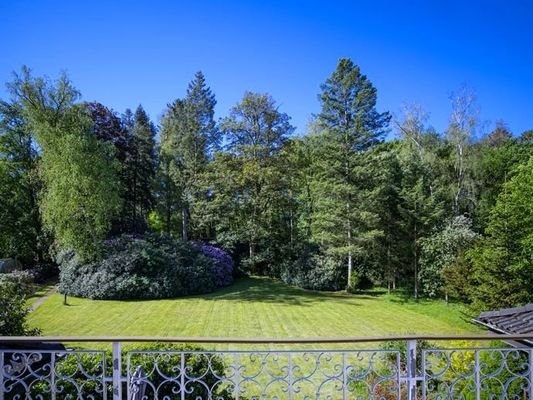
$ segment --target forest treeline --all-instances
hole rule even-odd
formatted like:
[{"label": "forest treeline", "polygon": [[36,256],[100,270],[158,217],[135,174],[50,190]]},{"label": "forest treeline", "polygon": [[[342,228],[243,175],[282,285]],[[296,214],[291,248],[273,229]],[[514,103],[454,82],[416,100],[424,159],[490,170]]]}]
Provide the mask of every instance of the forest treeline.
[{"label": "forest treeline", "polygon": [[295,136],[289,118],[270,95],[248,92],[219,122],[214,119],[216,100],[201,71],[195,75],[184,96],[167,105],[157,127],[141,106],[121,115],[98,102],[80,102],[80,94],[65,75],[55,80],[35,76],[25,67],[7,85],[11,98],[0,102],[0,257],[16,258],[27,266],[51,264],[62,249],[71,249],[88,261],[98,260],[103,240],[123,234],[161,233],[188,241],[210,241],[231,251],[243,272],[271,276],[302,287],[325,290],[356,289],[372,283],[393,289],[406,287],[416,296],[452,298],[471,303],[476,309],[497,308],[533,302],[533,130],[513,136],[502,122],[481,137],[475,97],[465,87],[451,96],[450,124],[444,132],[437,132],[428,125],[428,116],[419,106],[406,107],[398,119],[376,109],[377,89],[351,60],[342,58],[329,78],[320,86],[320,109],[304,136]]}]

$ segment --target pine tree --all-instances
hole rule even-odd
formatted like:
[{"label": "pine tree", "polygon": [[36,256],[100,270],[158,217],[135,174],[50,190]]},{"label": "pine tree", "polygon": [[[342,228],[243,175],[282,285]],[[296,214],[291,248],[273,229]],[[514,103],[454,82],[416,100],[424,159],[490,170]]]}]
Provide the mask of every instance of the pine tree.
[{"label": "pine tree", "polygon": [[131,128],[131,155],[129,159],[130,178],[129,176],[130,186],[131,207],[133,226],[133,232],[145,231],[149,214],[152,210],[154,205],[153,189],[154,189],[157,164],[157,159],[155,137],[155,127],[140,104],[134,114]]},{"label": "pine tree", "polygon": [[360,69],[350,59],[340,59],[334,72],[321,87],[322,92],[319,97],[322,107],[317,121],[324,131],[326,145],[322,159],[321,194],[322,204],[317,204],[318,214],[314,224],[320,241],[327,241],[335,252],[347,259],[348,282],[347,287],[351,286],[354,254],[361,254],[363,245],[375,236],[374,225],[376,217],[367,209],[361,208],[368,204],[369,197],[365,182],[369,171],[361,157],[361,153],[379,142],[387,127],[390,120],[390,114],[376,112],[377,91],[365,75],[361,74]]},{"label": "pine tree", "polygon": [[[162,173],[163,182],[167,182],[162,188],[166,190],[166,194],[161,195],[165,205],[167,225],[171,222],[171,208],[176,207],[170,202],[173,197],[177,197],[181,211],[181,235],[183,240],[187,240],[191,232],[191,226],[197,229],[203,226],[202,219],[202,207],[198,204],[204,202],[206,195],[204,178],[207,164],[214,151],[219,145],[220,140],[214,119],[214,109],[216,102],[214,95],[211,90],[206,84],[203,74],[199,71],[188,87],[186,96],[184,100],[177,100],[169,106],[163,118],[161,131]],[[173,194],[169,194],[168,190],[173,190]]]}]

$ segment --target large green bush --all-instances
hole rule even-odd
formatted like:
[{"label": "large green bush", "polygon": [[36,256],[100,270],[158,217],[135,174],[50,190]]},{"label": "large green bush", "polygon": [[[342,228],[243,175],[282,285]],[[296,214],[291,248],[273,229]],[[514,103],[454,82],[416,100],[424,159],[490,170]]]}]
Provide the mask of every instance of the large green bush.
[{"label": "large green bush", "polygon": [[69,295],[98,299],[144,299],[167,298],[211,292],[216,288],[214,260],[202,254],[198,248],[191,244],[155,235],[136,237],[126,235],[103,242],[103,256],[97,261],[85,263],[75,254],[71,252],[63,253],[60,257],[60,291]]},{"label": "large green bush", "polygon": [[25,271],[18,271],[11,273],[0,274],[0,336],[10,336],[39,335],[39,329],[31,329],[27,326],[26,319],[29,309],[26,304],[26,298],[30,293],[33,280],[31,274]]},{"label": "large green bush", "polygon": [[285,283],[303,288],[315,290],[340,290],[345,288],[346,275],[342,260],[333,256],[324,254],[315,246],[307,245],[295,251],[295,258],[288,258],[282,265],[280,273],[280,277]]}]

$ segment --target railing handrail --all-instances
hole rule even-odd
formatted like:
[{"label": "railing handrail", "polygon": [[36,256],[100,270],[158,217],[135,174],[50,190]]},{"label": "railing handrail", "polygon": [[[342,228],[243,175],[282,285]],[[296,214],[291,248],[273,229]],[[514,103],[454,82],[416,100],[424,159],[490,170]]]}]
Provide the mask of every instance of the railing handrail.
[{"label": "railing handrail", "polygon": [[189,337],[133,336],[118,337],[102,336],[0,336],[0,343],[30,343],[69,342],[101,342],[106,343],[121,342],[125,343],[130,342],[193,343],[220,344],[317,344],[350,343],[365,343],[374,342],[419,340],[436,341],[470,340],[477,341],[504,340],[533,340],[533,333],[527,334],[480,334],[458,335],[428,335],[424,334],[414,335],[377,336],[373,337],[319,337],[289,338],[247,338],[231,337],[227,338],[221,337]]}]

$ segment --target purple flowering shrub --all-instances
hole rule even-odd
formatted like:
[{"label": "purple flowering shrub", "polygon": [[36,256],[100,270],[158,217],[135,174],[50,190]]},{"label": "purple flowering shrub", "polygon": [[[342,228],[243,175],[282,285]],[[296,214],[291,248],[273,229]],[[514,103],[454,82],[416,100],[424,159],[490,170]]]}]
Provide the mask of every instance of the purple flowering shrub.
[{"label": "purple flowering shrub", "polygon": [[227,286],[233,283],[233,278],[234,262],[231,256],[224,250],[205,242],[198,241],[193,243],[201,253],[213,261],[213,271],[215,279],[215,283],[216,287],[222,287]]}]

